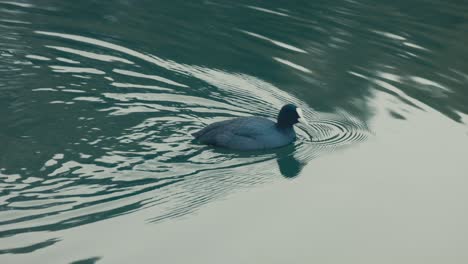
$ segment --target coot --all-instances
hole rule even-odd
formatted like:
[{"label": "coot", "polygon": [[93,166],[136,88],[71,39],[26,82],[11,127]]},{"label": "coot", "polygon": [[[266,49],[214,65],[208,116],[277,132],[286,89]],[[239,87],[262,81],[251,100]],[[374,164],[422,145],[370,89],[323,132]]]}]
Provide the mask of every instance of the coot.
[{"label": "coot", "polygon": [[204,128],[199,131],[191,134],[203,144],[239,150],[260,150],[271,149],[281,147],[291,143],[295,140],[296,136],[293,125],[299,122],[306,124],[301,109],[292,104],[286,104],[280,111],[277,118],[277,122],[275,122],[263,117],[241,117],[213,123]]}]

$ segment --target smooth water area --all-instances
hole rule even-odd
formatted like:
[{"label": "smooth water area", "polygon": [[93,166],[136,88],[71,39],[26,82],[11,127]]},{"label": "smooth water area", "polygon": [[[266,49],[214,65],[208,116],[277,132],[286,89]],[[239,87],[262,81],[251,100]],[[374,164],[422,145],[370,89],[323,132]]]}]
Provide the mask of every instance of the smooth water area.
[{"label": "smooth water area", "polygon": [[[69,1],[47,0],[39,1],[0,1],[0,263],[391,263],[468,263],[468,2],[435,0],[393,1],[348,0],[344,1],[127,1]],[[234,117],[256,115],[274,119],[282,105],[291,102],[301,107],[311,127],[297,126],[298,139],[290,146],[269,151],[239,152],[203,146],[192,140],[192,133],[210,123]]]}]

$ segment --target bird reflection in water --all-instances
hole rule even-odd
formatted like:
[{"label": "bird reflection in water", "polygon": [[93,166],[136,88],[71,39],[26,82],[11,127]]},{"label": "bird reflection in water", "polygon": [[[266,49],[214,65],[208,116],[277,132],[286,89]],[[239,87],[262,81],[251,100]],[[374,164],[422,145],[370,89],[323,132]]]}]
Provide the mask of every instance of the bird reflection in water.
[{"label": "bird reflection in water", "polygon": [[295,155],[298,147],[295,143],[287,146],[279,148],[269,150],[265,150],[241,152],[233,153],[233,151],[222,148],[215,147],[214,149],[216,153],[227,155],[231,155],[231,158],[237,158],[241,159],[250,158],[255,158],[261,156],[271,156],[271,158],[267,158],[267,160],[272,158],[276,159],[278,165],[278,169],[281,174],[284,178],[292,179],[298,176],[307,162],[304,160],[297,159]]},{"label": "bird reflection in water", "polygon": [[296,146],[295,145],[291,145],[276,151],[276,159],[279,169],[279,170],[283,177],[290,179],[292,179],[298,176],[302,170],[302,169],[306,163],[305,161],[301,161],[297,159],[294,155],[295,154]]}]

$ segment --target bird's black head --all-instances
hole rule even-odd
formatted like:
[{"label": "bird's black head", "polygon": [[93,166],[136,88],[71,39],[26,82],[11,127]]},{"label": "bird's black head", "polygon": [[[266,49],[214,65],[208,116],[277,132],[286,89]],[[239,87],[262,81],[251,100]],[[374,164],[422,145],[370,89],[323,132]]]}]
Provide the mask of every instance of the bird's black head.
[{"label": "bird's black head", "polygon": [[277,125],[282,128],[291,127],[295,124],[299,122],[304,122],[304,118],[302,114],[302,110],[296,106],[292,104],[288,104],[284,106],[283,106],[278,115],[277,120]]}]

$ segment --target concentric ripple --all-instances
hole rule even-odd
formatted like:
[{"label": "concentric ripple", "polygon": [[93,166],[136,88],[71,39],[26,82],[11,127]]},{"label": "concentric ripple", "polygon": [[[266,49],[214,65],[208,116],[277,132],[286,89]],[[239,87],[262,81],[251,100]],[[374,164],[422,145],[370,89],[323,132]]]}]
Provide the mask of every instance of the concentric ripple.
[{"label": "concentric ripple", "polygon": [[312,134],[311,142],[317,143],[323,145],[330,145],[337,146],[349,144],[354,143],[365,140],[367,137],[367,132],[366,134],[364,128],[355,123],[337,120],[321,120],[315,122],[311,124],[313,131],[307,131]]}]

